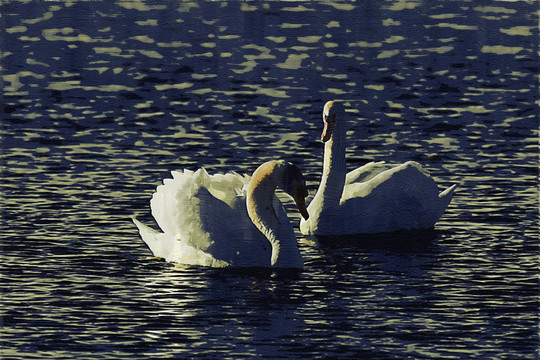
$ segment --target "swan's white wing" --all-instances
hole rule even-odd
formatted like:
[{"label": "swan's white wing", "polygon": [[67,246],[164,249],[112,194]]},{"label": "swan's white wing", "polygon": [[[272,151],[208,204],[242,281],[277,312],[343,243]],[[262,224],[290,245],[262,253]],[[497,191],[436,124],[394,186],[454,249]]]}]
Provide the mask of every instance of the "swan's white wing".
[{"label": "swan's white wing", "polygon": [[229,205],[231,208],[235,208],[236,197],[243,193],[242,188],[250,182],[250,176],[246,175],[241,175],[235,172],[230,172],[225,174],[220,174],[208,175],[207,182],[204,184],[207,189],[213,196]]},{"label": "swan's white wing", "polygon": [[[205,188],[201,188],[195,196],[199,201],[199,212],[201,231],[208,235],[209,245],[203,250],[217,259],[222,260],[233,266],[269,266],[272,250],[270,242],[253,224],[247,213],[245,197],[241,195],[235,197],[231,202],[232,207],[215,197]],[[200,243],[198,238],[189,238],[190,245],[199,248],[206,246],[206,242]]]},{"label": "swan's white wing", "polygon": [[354,170],[349,172],[346,176],[345,185],[350,184],[357,182],[363,182],[367,181],[371,179],[380,173],[384,171],[388,170],[394,166],[387,164],[383,161],[380,162],[371,162],[364,165]]},{"label": "swan's white wing", "polygon": [[424,173],[420,165],[414,161],[410,161],[405,163],[377,173],[367,180],[346,185],[344,189],[341,201],[342,203],[346,200],[361,197],[366,197],[372,192],[376,190],[379,195],[382,190],[378,188],[383,185],[388,195],[392,194],[396,191],[401,191],[406,193],[415,194],[422,192],[427,193],[427,197],[431,197],[433,191],[438,196],[437,186],[434,180]]},{"label": "swan's white wing", "polygon": [[172,172],[173,179],[165,179],[164,184],[158,187],[151,200],[152,214],[163,232],[155,234],[137,224],[142,235],[147,234],[144,239],[156,256],[164,257],[168,260],[183,263],[216,266],[248,266],[265,265],[265,261],[269,262],[271,250],[268,241],[253,225],[247,214],[242,187],[249,182],[249,177],[233,173],[210,175],[203,168],[194,172],[187,170],[183,172]]},{"label": "swan's white wing", "polygon": [[[203,169],[200,169],[195,172],[188,170],[181,172],[175,171],[171,172],[173,179],[165,179],[153,195],[151,202],[151,206],[152,214],[161,229],[166,233],[181,233],[190,228],[198,221],[199,215],[198,205],[202,199],[197,199],[195,195],[203,188],[207,189],[215,198],[221,200],[232,208],[237,195],[240,191],[245,182],[249,181],[249,177],[245,177],[234,173],[210,175]],[[201,201],[210,201],[206,198]]]},{"label": "swan's white wing", "polygon": [[[347,221],[346,227],[358,226],[357,232],[371,232],[392,231],[400,229],[406,229],[427,228],[433,226],[443,213],[451,198],[453,188],[439,194],[438,186],[433,179],[424,173],[420,165],[415,162],[408,162],[381,172],[366,182],[349,184],[345,186],[340,207],[341,216]],[[351,219],[357,219],[354,223]]]}]

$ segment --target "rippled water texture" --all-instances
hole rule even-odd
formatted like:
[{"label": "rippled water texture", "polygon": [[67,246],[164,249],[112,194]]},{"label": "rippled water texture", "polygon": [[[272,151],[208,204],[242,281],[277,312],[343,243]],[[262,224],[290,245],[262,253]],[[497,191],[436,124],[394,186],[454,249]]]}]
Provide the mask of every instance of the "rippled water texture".
[{"label": "rippled water texture", "polygon": [[[0,358],[7,359],[247,358],[466,359],[535,359],[538,345],[538,33],[539,3],[535,1],[398,1],[368,2],[259,2],[3,1],[0,5],[2,84],[2,328]],[[265,160],[283,158],[301,165],[312,196],[320,178],[322,155],[320,113],[325,100],[341,99],[354,126],[349,133],[348,158],[349,170],[374,159],[397,163],[415,159],[427,169],[442,188],[459,183],[455,198],[433,232],[355,239],[319,245],[297,233],[306,266],[300,273],[222,270],[170,265],[152,257],[129,218],[133,214],[150,224],[149,200],[156,186],[174,169],[206,167],[209,172],[233,170],[249,174]],[[296,225],[300,218],[287,199],[289,215]]]}]

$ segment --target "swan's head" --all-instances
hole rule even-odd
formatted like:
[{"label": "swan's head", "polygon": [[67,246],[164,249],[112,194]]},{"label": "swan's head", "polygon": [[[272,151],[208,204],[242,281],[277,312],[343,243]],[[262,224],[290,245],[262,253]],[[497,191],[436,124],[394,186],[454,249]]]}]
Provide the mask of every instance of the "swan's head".
[{"label": "swan's head", "polygon": [[293,198],[300,213],[306,221],[309,217],[306,206],[305,199],[308,195],[305,180],[299,168],[295,165],[289,162],[281,161],[277,161],[274,169],[273,176],[276,186],[285,192]]},{"label": "swan's head", "polygon": [[323,120],[323,130],[321,136],[321,141],[326,142],[331,139],[334,131],[337,119],[337,115],[341,112],[341,106],[338,102],[334,101],[329,101],[324,105],[322,114]]}]

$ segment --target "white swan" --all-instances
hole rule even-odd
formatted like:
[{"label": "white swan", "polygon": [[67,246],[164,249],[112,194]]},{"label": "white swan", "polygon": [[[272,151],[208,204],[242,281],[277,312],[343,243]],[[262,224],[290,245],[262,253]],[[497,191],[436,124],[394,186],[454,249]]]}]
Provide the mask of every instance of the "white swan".
[{"label": "white swan", "polygon": [[302,216],[308,218],[305,203],[307,192],[304,179],[299,169],[293,164],[283,161],[270,161],[261,165],[253,174],[251,178],[234,173],[210,175],[203,169],[192,171],[172,172],[173,179],[165,179],[164,184],[158,187],[150,202],[152,215],[163,232],[159,232],[145,225],[133,217],[133,222],[137,225],[141,237],[155,256],[177,263],[215,267],[263,267],[300,268],[304,265],[297,244],[295,234],[281,203],[274,194],[277,186],[293,197]]},{"label": "white swan", "polygon": [[322,179],[316,194],[307,209],[310,215],[309,219],[301,220],[300,228],[303,235],[341,235],[378,233],[402,230],[429,229],[437,222],[451,201],[456,184],[440,193],[434,180],[426,174],[418,163],[410,161],[397,166],[390,166],[382,162],[371,162],[348,173],[346,171],[346,121],[342,118],[344,114],[339,103],[330,101],[325,104],[323,111],[323,129],[321,140],[325,142]]}]

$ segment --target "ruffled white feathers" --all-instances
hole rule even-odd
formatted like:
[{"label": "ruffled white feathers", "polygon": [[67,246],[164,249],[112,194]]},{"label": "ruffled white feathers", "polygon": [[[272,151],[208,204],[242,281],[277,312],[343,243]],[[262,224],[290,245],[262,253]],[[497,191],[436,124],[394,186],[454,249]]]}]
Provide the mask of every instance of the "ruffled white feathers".
[{"label": "ruffled white feathers", "polygon": [[[196,171],[172,171],[172,179],[165,179],[162,185],[158,186],[150,202],[152,214],[162,232],[157,231],[133,219],[139,230],[141,237],[155,256],[177,263],[218,267],[232,266],[249,267],[253,266],[262,267],[278,266],[283,267],[301,267],[302,263],[290,223],[280,202],[274,194],[275,185],[266,188],[270,189],[260,198],[251,199],[265,207],[270,206],[275,210],[271,213],[275,218],[265,219],[252,219],[248,214],[246,206],[246,189],[252,179],[248,176],[235,173],[209,175],[203,168]],[[264,223],[273,230],[272,233],[278,238],[270,238],[253,224]],[[267,180],[254,179],[255,184],[273,182],[273,176],[266,176]],[[285,249],[292,254],[281,253],[280,262],[276,263],[280,248]],[[271,166],[273,170],[280,166]]]}]

